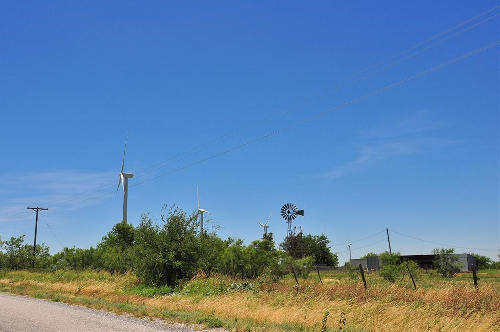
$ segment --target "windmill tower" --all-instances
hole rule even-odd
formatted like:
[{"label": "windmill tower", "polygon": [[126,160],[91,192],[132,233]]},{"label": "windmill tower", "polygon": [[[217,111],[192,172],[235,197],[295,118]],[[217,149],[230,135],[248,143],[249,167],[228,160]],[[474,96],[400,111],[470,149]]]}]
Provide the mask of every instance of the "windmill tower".
[{"label": "windmill tower", "polygon": [[298,215],[304,216],[304,210],[298,210],[296,206],[291,203],[287,203],[282,206],[281,211],[281,216],[284,218],[288,225],[287,236],[290,236],[296,233],[295,232],[296,227],[295,226],[293,231],[291,226],[293,221],[296,217]]},{"label": "windmill tower", "polygon": [[204,231],[204,227],[203,229],[204,223],[204,215],[205,213],[210,214],[210,212],[202,208],[200,208],[199,194],[199,190],[197,185],[196,191],[197,201],[197,216],[200,215],[200,233],[201,235]]},{"label": "windmill tower", "polygon": [[127,211],[128,189],[128,180],[129,178],[133,178],[134,175],[131,173],[125,173],[124,170],[124,165],[126,153],[126,143],[125,143],[123,155],[122,159],[122,163],[121,170],[119,176],[119,180],[117,188],[117,192],[121,184],[123,184],[123,190],[124,194],[123,199],[123,214],[122,221],[123,223],[127,223]]}]

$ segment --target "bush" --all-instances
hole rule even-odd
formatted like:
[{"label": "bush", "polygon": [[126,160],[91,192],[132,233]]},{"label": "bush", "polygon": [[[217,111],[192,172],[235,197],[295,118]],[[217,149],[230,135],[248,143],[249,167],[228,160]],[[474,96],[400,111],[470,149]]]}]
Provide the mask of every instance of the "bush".
[{"label": "bush", "polygon": [[284,242],[279,246],[292,257],[297,259],[309,256],[314,257],[314,264],[323,264],[334,267],[338,266],[338,256],[330,251],[328,238],[323,234],[318,236],[314,236],[310,234],[305,236],[301,232],[297,234],[287,236]]},{"label": "bush", "polygon": [[381,254],[380,255],[380,261],[381,265],[399,265],[401,262],[401,256],[399,252],[391,253],[390,253],[386,251]]},{"label": "bush", "polygon": [[352,279],[356,279],[358,278],[357,269],[355,266],[348,262],[347,261],[344,265],[343,269],[348,272],[349,278]]},{"label": "bush", "polygon": [[0,241],[0,247],[6,252],[1,253],[0,262],[0,268],[16,270],[32,268],[33,266],[36,268],[45,269],[50,266],[50,259],[49,248],[44,244],[36,244],[36,254],[34,258],[33,253],[33,246],[24,243],[25,235],[22,235],[18,237],[12,237],[6,241]]},{"label": "bush", "polygon": [[291,260],[290,264],[292,265],[298,278],[299,277],[305,279],[307,279],[311,271],[313,270],[315,261],[313,257],[310,256],[299,259]]},{"label": "bush", "polygon": [[134,266],[134,271],[147,285],[158,286],[166,285],[174,287],[178,279],[189,278],[193,276],[197,269],[197,265],[199,256],[199,240],[196,235],[196,220],[192,217],[187,217],[184,211],[177,208],[173,207],[168,210],[167,215],[162,215],[162,219],[163,225],[154,225],[151,219],[146,215],[142,215],[140,224],[137,228],[135,234],[135,243],[133,248]]},{"label": "bush", "polygon": [[98,263],[100,259],[98,251],[92,247],[88,249],[73,248],[69,248],[65,247],[60,252],[53,255],[51,259],[51,270],[82,270],[92,268],[97,269],[102,268],[102,264]]},{"label": "bush", "polygon": [[492,260],[488,257],[473,253],[471,254],[476,260],[476,265],[477,269],[488,269],[493,264]]},{"label": "bush", "polygon": [[399,252],[394,253],[390,253],[386,251],[380,255],[380,261],[382,266],[380,270],[380,275],[386,280],[391,282],[395,282],[397,278],[401,276],[403,272],[403,268],[401,265],[401,257]]},{"label": "bush", "polygon": [[370,252],[361,257],[361,259],[364,259],[370,257],[377,257],[378,255],[376,253]]},{"label": "bush", "polygon": [[391,282],[395,282],[398,277],[401,276],[402,270],[401,266],[397,265],[387,264],[388,265],[383,265],[381,269],[380,270],[380,274],[384,279],[389,281]]},{"label": "bush", "polygon": [[434,249],[433,252],[435,256],[434,265],[438,272],[444,277],[450,278],[460,271],[462,264],[458,262],[458,258],[454,254],[454,249],[446,249],[442,248],[440,249]]}]

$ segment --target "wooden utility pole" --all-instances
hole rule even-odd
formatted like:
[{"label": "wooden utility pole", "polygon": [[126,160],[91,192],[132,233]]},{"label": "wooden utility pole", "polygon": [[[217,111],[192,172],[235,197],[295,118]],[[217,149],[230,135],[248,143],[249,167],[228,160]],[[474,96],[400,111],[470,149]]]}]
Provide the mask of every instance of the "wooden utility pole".
[{"label": "wooden utility pole", "polygon": [[390,239],[389,233],[389,229],[387,227],[386,229],[387,237],[389,249],[389,253],[392,254]]},{"label": "wooden utility pole", "polygon": [[44,211],[48,210],[48,208],[32,207],[28,207],[26,208],[36,212],[35,225],[34,239],[33,252],[33,267],[35,266],[36,248],[37,230],[38,219],[39,211]]}]

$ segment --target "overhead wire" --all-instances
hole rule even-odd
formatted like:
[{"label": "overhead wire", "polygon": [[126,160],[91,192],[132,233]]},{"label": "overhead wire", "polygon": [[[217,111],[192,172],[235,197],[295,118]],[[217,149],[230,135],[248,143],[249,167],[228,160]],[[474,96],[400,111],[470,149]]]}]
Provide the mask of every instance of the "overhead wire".
[{"label": "overhead wire", "polygon": [[[467,27],[463,30],[455,32],[452,35],[448,36],[444,39],[440,40],[438,44],[432,45],[418,51],[418,52],[401,58],[401,56],[411,51],[419,48],[434,41],[459,28],[463,27],[477,19],[483,16],[491,13],[497,10],[500,6],[495,6],[482,13],[479,14],[443,32],[436,34],[422,42],[418,43],[395,56],[391,57],[391,60],[387,62],[380,62],[370,69],[371,70],[381,68],[381,69],[370,74],[351,80],[352,79],[369,70],[367,69],[360,71],[349,78],[343,83],[341,87],[329,92],[330,93],[339,91],[352,84],[364,80],[369,77],[380,73],[393,66],[398,62],[410,59],[425,52],[426,51],[453,37],[470,30],[499,16],[500,12],[492,15],[481,21],[476,23],[471,26]],[[157,167],[149,168],[147,170],[157,170],[165,167],[170,164],[167,162],[159,164]],[[292,111],[285,111],[284,116],[289,115]],[[178,155],[183,155],[183,153],[179,153]],[[200,145],[206,145],[205,143]]]},{"label": "overhead wire", "polygon": [[[500,41],[499,40],[444,62],[401,80],[397,81],[378,89],[373,90],[368,93],[352,99],[327,110],[318,112],[294,123],[295,126],[305,123],[310,122],[333,112],[351,105],[381,93],[392,89],[430,73],[485,51],[500,45]],[[288,127],[281,127],[265,134],[251,139],[243,143],[231,147],[227,149],[195,161],[181,167],[176,168],[168,172],[162,173],[146,181],[133,184],[129,187],[136,187],[154,179],[176,173],[180,171],[205,162],[218,157],[246,147],[250,145],[279,134],[280,132],[291,129]]]},{"label": "overhead wire", "polygon": [[[312,121],[318,118],[366,99],[404,84],[408,82],[435,71],[495,47],[499,46],[499,40],[468,52],[459,56],[446,61],[398,81],[392,83],[381,88],[373,90],[370,92],[347,101],[327,110],[317,112],[301,120],[295,121],[295,126]],[[141,182],[134,183],[129,187],[136,187],[148,182],[164,176],[170,175],[213,159],[228,154],[277,135],[281,132],[291,128],[283,126],[283,127],[273,130],[263,135],[251,139],[216,153],[176,168],[168,172],[162,173]],[[96,198],[102,197],[104,195],[85,197],[87,198],[75,198],[57,202],[58,204],[76,201],[85,201]]]},{"label": "overhead wire", "polygon": [[[451,28],[434,35],[427,39],[401,52],[397,55],[392,57],[389,62],[380,62],[369,68],[362,70],[353,76],[351,78],[375,68],[393,66],[397,61],[406,60],[408,57],[398,60],[401,56],[432,42],[459,28],[464,27],[468,24],[476,20],[497,10],[500,6],[495,6],[458,24]],[[263,140],[270,137],[278,134],[281,130],[277,129],[267,133],[258,137],[256,137],[207,157],[195,161],[183,166],[174,169],[166,174],[176,173],[177,172],[215,158],[243,148],[249,145]],[[179,157],[194,151],[198,151],[202,147],[208,145],[205,142],[192,148],[186,153],[179,153],[170,158],[165,162],[147,168],[139,173],[153,170],[154,171],[165,167],[169,161],[174,160]],[[387,86],[380,90],[374,91],[370,94],[365,95],[338,106],[330,110],[316,113],[313,118],[302,122],[310,121],[321,114],[331,112],[337,109],[342,108],[355,102],[359,101],[359,98],[363,99],[391,88],[391,86]],[[500,15],[497,13],[470,26],[461,31],[455,32],[452,36],[465,32]],[[74,199],[63,200],[54,202],[48,202],[51,204],[61,204],[75,201],[79,201],[81,197],[89,193],[94,193],[99,190],[93,190],[86,193],[81,193]],[[394,83],[399,85],[415,78],[410,77],[402,81]],[[230,134],[224,134],[211,141],[217,141],[229,135]],[[83,198],[83,201],[100,197],[103,195]],[[114,186],[110,185],[106,185],[101,188],[104,190]],[[130,186],[136,186],[142,184],[147,181],[143,181]],[[434,47],[434,46],[419,51],[419,55],[424,51]],[[428,71],[416,74],[420,76],[426,74]],[[150,181],[164,175],[160,175],[148,180]],[[445,40],[452,38],[449,35]],[[432,72],[437,69],[431,68]],[[21,214],[14,214],[13,216]],[[414,53],[411,57],[415,56]],[[380,73],[380,71],[374,73]]]},{"label": "overhead wire", "polygon": [[430,240],[423,239],[418,237],[402,233],[391,228],[391,234],[393,233],[404,237],[409,238],[423,242],[437,245],[463,249],[469,249],[481,251],[497,251],[500,249],[487,248],[489,249],[483,248],[478,248],[462,246],[459,246],[448,244],[443,243]]},{"label": "overhead wire", "polygon": [[367,239],[372,238],[382,233],[385,233],[385,230],[381,230],[377,232],[376,232],[362,238],[356,239],[357,240],[348,241],[345,243],[346,245],[363,241]]}]

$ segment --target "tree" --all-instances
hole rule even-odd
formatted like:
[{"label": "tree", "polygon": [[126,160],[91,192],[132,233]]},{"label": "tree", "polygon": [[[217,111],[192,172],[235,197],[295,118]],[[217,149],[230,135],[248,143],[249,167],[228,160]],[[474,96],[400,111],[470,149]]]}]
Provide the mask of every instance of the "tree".
[{"label": "tree", "polygon": [[222,255],[226,246],[225,242],[221,239],[214,233],[211,234],[204,232],[200,234],[199,239],[198,267],[204,272],[206,276],[211,276],[212,271],[216,271],[220,264],[221,258]]},{"label": "tree", "polygon": [[361,259],[364,259],[370,257],[378,257],[378,255],[376,253],[370,252],[361,257]]},{"label": "tree", "polygon": [[25,235],[22,235],[18,237],[11,237],[9,240],[0,242],[1,247],[6,251],[2,256],[2,267],[15,270],[31,268],[34,262],[34,268],[47,268],[50,263],[50,259],[49,248],[44,244],[37,244],[36,249],[36,257],[33,256],[33,246],[24,243]]},{"label": "tree", "polygon": [[399,252],[391,253],[384,251],[380,256],[380,261],[382,266],[380,270],[380,275],[386,280],[391,282],[395,282],[398,277],[403,273],[403,268],[401,265],[401,257]]},{"label": "tree", "polygon": [[115,224],[110,232],[108,232],[106,236],[103,237],[100,246],[102,247],[113,246],[117,246],[124,250],[133,245],[134,239],[134,229],[133,225],[124,222],[120,222]]},{"label": "tree", "polygon": [[99,260],[97,262],[100,268],[103,268],[111,272],[125,272],[132,269],[134,260],[133,248],[135,237],[135,229],[131,224],[120,222],[113,226],[112,230],[105,235],[97,246],[98,252],[94,257]]},{"label": "tree", "polygon": [[434,249],[433,253],[435,256],[434,265],[438,272],[444,277],[450,278],[460,271],[462,264],[458,262],[458,258],[454,254],[454,249],[448,249],[442,248],[440,249]]},{"label": "tree", "polygon": [[241,278],[245,277],[245,271],[248,269],[249,265],[250,258],[246,249],[243,245],[243,241],[239,239],[235,241],[231,239],[225,242],[229,245],[225,249],[222,255],[221,260],[221,271],[234,277],[238,274],[241,274]]},{"label": "tree", "polygon": [[380,261],[382,266],[385,265],[399,265],[401,262],[401,256],[399,252],[391,253],[390,253],[387,251],[384,252],[380,254]]},{"label": "tree", "polygon": [[485,269],[489,268],[492,264],[493,263],[491,259],[488,257],[473,253],[471,255],[476,259],[476,263],[477,269]]},{"label": "tree", "polygon": [[305,236],[301,232],[296,235],[289,235],[280,246],[285,251],[293,258],[298,259],[310,256],[314,258],[314,264],[323,264],[335,267],[338,265],[338,259],[337,255],[331,252],[328,238],[323,234],[318,236],[314,236],[310,234]]},{"label": "tree", "polygon": [[161,218],[163,225],[155,225],[147,215],[142,215],[140,224],[137,228],[135,234],[134,255],[135,259],[134,266],[134,270],[139,277],[147,284],[155,286],[167,285],[173,287],[179,279],[192,277],[197,270],[200,251],[200,241],[197,235],[197,224],[196,219],[192,216],[188,217],[185,212],[175,207],[164,207],[164,211],[169,210]]}]

